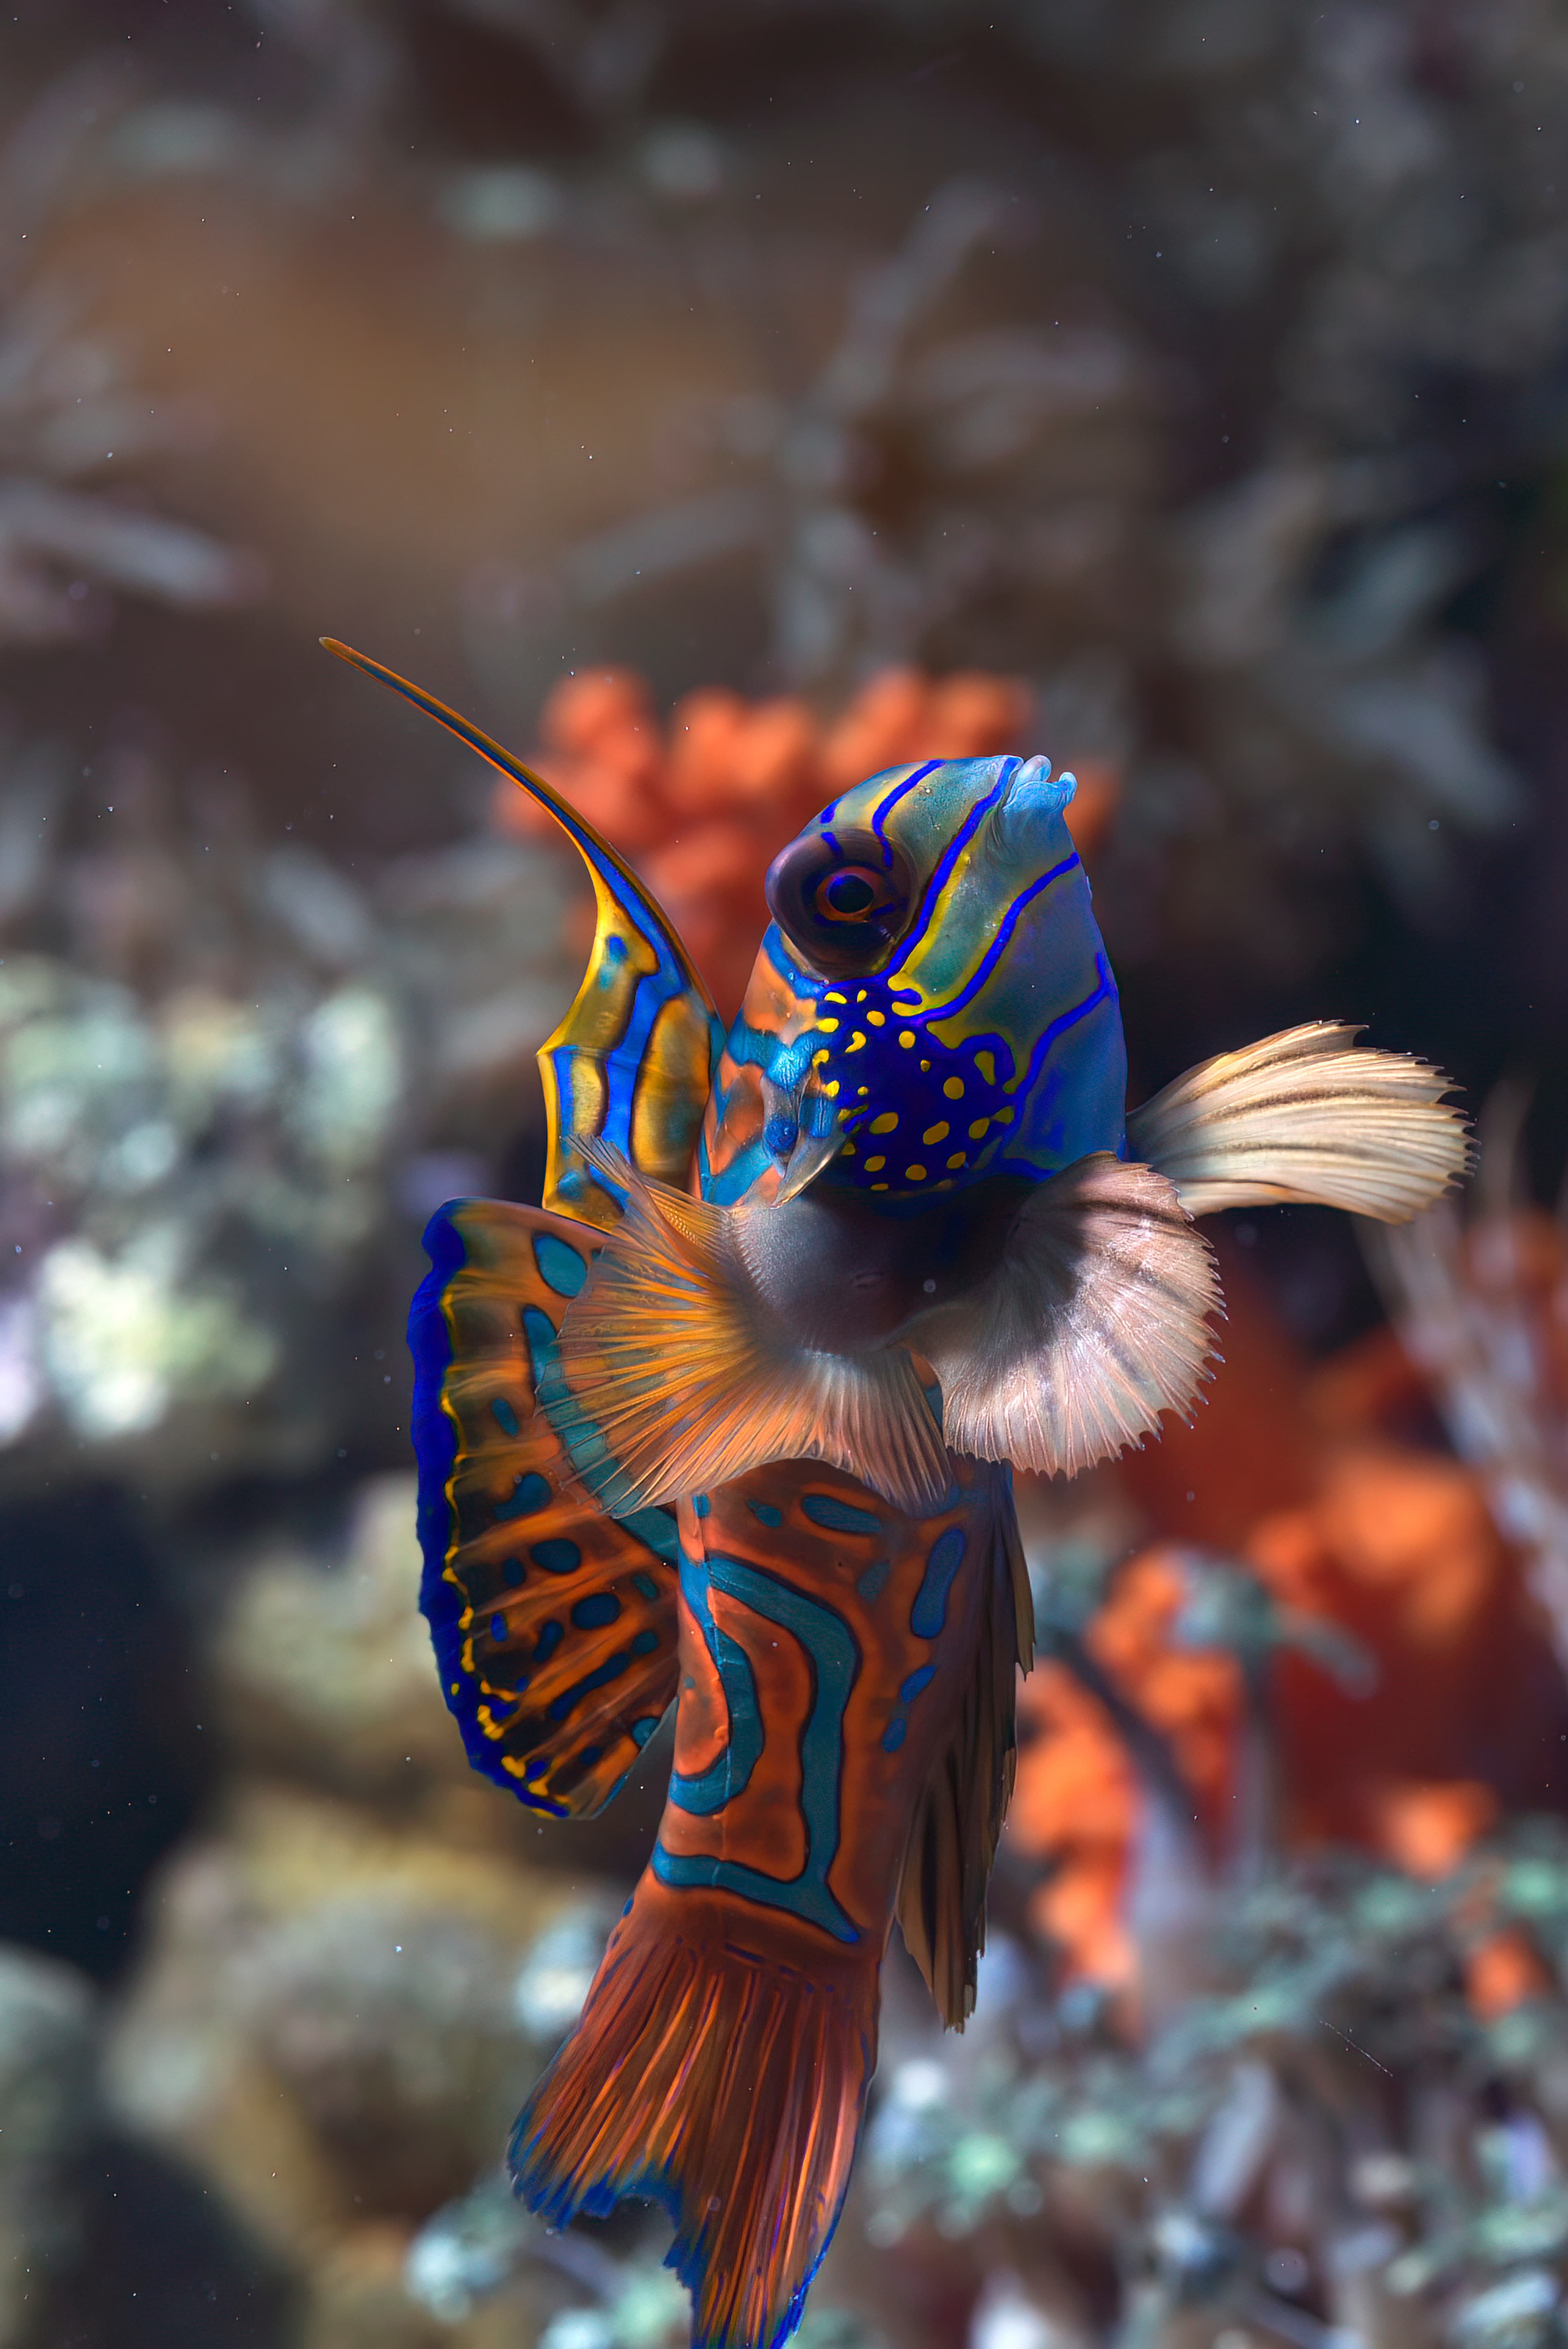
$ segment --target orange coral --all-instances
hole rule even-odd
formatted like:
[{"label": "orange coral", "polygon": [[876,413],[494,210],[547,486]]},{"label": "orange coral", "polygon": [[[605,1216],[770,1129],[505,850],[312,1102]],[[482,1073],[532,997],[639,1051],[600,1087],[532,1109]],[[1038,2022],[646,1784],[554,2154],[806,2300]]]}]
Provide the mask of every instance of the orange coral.
[{"label": "orange coral", "polygon": [[[663,729],[645,682],[628,671],[603,668],[562,680],[544,705],[536,767],[599,831],[634,863],[673,919],[727,1016],[739,1001],[766,917],[761,884],[771,857],[821,806],[863,777],[911,760],[992,755],[1022,745],[1027,734],[1033,698],[1018,681],[971,671],[933,680],[912,669],[892,669],[873,678],[837,719],[825,727],[804,702],[782,697],[752,703],[727,688],[706,688],[686,696]],[[1069,822],[1081,851],[1088,854],[1109,825],[1118,792],[1114,771],[1097,763],[1084,766]],[[526,794],[503,782],[492,804],[497,827],[512,833],[546,834],[552,821]]]},{"label": "orange coral", "polygon": [[1470,2003],[1482,2019],[1489,2021],[1530,1999],[1548,1993],[1553,1987],[1553,1974],[1522,1930],[1508,1928],[1487,1935],[1469,1954],[1466,1969],[1466,1985]]},{"label": "orange coral", "polygon": [[[1069,1970],[1120,1988],[1131,1987],[1134,1955],[1121,1920],[1127,1878],[1141,1800],[1136,1775],[1105,1706],[1064,1666],[1047,1661],[1024,1682],[1020,1708],[1026,1743],[1008,1829],[1016,1848],[1049,1857],[1054,1870],[1032,1904],[1036,1927],[1067,1954]],[[1153,1550],[1125,1567],[1086,1638],[1090,1655],[1118,1689],[1168,1741],[1206,1833],[1216,1836],[1230,1800],[1242,1697],[1238,1671],[1229,1656],[1172,1646],[1171,1627],[1187,1593],[1180,1559],[1173,1552]]]},{"label": "orange coral", "polygon": [[[1287,1649],[1274,1662],[1269,1697],[1285,1846],[1348,1841],[1431,1880],[1451,1871],[1509,1803],[1546,1798],[1545,1761],[1555,1745],[1562,1690],[1513,1557],[1496,1529],[1476,1475],[1448,1455],[1390,1439],[1379,1423],[1406,1413],[1419,1383],[1386,1332],[1361,1342],[1315,1373],[1300,1357],[1243,1267],[1227,1265],[1226,1365],[1193,1432],[1178,1429],[1123,1464],[1124,1480],[1156,1524],[1243,1557],[1283,1608],[1347,1632],[1374,1669],[1369,1691],[1343,1686],[1313,1657]],[[1126,1987],[1133,1961],[1120,1923],[1142,1795],[1108,1711],[1053,1662],[1025,1684],[1022,1713],[1032,1740],[1022,1754],[1012,1833],[1016,1847],[1050,1864],[1033,1916],[1071,1970]],[[1171,1637],[1182,1585],[1178,1557],[1156,1547],[1121,1570],[1085,1642],[1119,1692],[1166,1737],[1210,1839],[1222,1827],[1244,1731],[1238,1678],[1229,1658],[1185,1651]],[[1478,2011],[1494,2013],[1540,1987],[1540,1962],[1522,1937],[1478,1927],[1469,1983]],[[1543,1291],[1562,1276],[1538,1246],[1532,1262]]]},{"label": "orange coral", "polygon": [[1025,1682],[1020,1714],[1025,1744],[1007,1827],[1016,1849],[1050,1859],[1053,1871],[1032,1900],[1031,1918],[1037,1930],[1066,1955],[1068,1970],[1122,1990],[1130,1986],[1135,1970],[1132,1946],[1122,1920],[1130,1849],[1138,1818],[1139,1789],[1130,1761],[1104,1709],[1063,1666],[1046,1661]]},{"label": "orange coral", "polygon": [[1415,1830],[1398,1792],[1412,1780],[1448,1785],[1478,1776],[1477,1761],[1506,1764],[1517,1733],[1508,1716],[1533,1679],[1526,1651],[1534,1639],[1522,1603],[1517,1573],[1470,1474],[1451,1460],[1366,1437],[1330,1448],[1321,1464],[1316,1494],[1306,1506],[1264,1516],[1247,1537],[1246,1555],[1276,1596],[1303,1612],[1346,1628],[1375,1662],[1377,1682],[1369,1695],[1355,1695],[1294,1657],[1283,1658],[1275,1680],[1275,1714],[1286,1764],[1290,1830],[1299,1839],[1341,1838],[1361,1842],[1407,1865]]}]

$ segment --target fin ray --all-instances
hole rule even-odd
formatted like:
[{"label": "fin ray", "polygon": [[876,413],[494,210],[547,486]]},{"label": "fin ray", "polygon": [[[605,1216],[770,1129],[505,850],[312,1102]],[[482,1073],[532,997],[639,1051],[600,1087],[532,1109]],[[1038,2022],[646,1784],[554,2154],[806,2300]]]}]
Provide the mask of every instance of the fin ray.
[{"label": "fin ray", "polygon": [[579,2023],[520,2115],[510,2154],[519,2196],[553,2227],[580,2213],[604,2216],[624,2194],[643,2194],[664,2203],[676,2229],[668,2261],[694,2294],[693,2349],[774,2349],[798,2324],[809,2283],[830,2241],[843,2199],[875,2055],[879,1972],[875,1958],[826,1958],[810,1929],[770,1930],[769,1951],[741,1947],[733,1913],[692,1894],[673,1897],[645,1878],[613,1934]]},{"label": "fin ray", "polygon": [[913,1818],[897,1896],[897,1915],[907,1949],[920,1969],[945,2026],[960,2030],[975,2008],[978,1957],[985,1947],[986,1890],[1013,1787],[1016,1767],[1016,1686],[1018,1669],[1028,1670],[1033,1659],[1033,1610],[1026,1568],[1009,1486],[1004,1481],[998,1489],[990,1579],[971,1676],[951,1732],[934,1763]]},{"label": "fin ray", "polygon": [[[801,1348],[779,1329],[762,1301],[745,1259],[745,1218],[770,1208],[728,1210],[645,1181],[622,1162],[617,1175],[626,1193],[624,1223],[608,1236],[586,1288],[564,1319],[560,1353],[561,1379],[544,1392],[544,1405],[560,1433],[597,1436],[603,1450],[583,1475],[606,1506],[618,1511],[720,1485],[774,1459],[821,1460],[857,1476],[908,1514],[919,1516],[942,1506],[952,1481],[945,1446],[908,1352],[901,1348],[851,1357]],[[600,1145],[589,1144],[589,1154],[607,1171],[616,1164]]]},{"label": "fin ray", "polygon": [[1327,1205],[1387,1222],[1406,1222],[1467,1173],[1474,1156],[1460,1111],[1439,1097],[1451,1088],[1443,1073],[1414,1057],[1357,1046],[1357,1026],[1326,1020],[1302,1026],[1204,1061],[1176,1080],[1128,1119],[1130,1148],[1175,1183],[1183,1205],[1194,1216],[1226,1207],[1294,1201]]},{"label": "fin ray", "polygon": [[1215,1261],[1165,1176],[1098,1153],[1037,1186],[1010,1234],[999,1269],[965,1299],[922,1317],[910,1332],[942,1381],[945,1438],[954,1450],[1043,1473],[1072,1475],[1154,1431],[1163,1411],[1189,1413],[1213,1343],[1206,1321],[1221,1304]]}]

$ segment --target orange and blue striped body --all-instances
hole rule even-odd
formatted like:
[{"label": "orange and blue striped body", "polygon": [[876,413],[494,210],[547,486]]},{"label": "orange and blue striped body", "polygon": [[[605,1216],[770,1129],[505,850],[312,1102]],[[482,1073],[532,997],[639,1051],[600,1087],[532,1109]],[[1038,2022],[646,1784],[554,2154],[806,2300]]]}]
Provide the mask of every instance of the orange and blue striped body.
[{"label": "orange and blue striped body", "polygon": [[678,1516],[682,1691],[676,1712],[675,1770],[650,1871],[662,1887],[721,1890],[746,1909],[772,1911],[813,1928],[847,1949],[882,1950],[919,1785],[957,1704],[971,1654],[999,1506],[1008,1506],[1005,1472],[972,1470],[943,1516],[914,1524],[850,1478],[780,1463],[682,1506]]},{"label": "orange and blue striped body", "polygon": [[879,1971],[895,1914],[953,2022],[966,2013],[985,1888],[1011,1781],[1013,1681],[1028,1615],[1006,1469],[955,1461],[951,1506],[917,1523],[851,1478],[822,1467],[778,1463],[680,1505],[677,1550],[680,1686],[670,1792],[649,1866],[610,1941],[585,2019],[520,2119],[511,2157],[521,2192],[552,2222],[605,2213],[626,2193],[664,2201],[676,2227],[671,2261],[694,2292],[700,2343],[768,2344],[791,2331],[836,2223],[875,2058]]}]

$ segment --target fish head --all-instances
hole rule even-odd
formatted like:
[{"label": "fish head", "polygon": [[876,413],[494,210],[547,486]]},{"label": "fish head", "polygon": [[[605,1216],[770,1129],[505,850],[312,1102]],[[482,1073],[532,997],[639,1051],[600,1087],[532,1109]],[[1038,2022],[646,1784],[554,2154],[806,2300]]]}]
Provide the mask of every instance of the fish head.
[{"label": "fish head", "polygon": [[1117,990],[1091,907],[1089,887],[1064,818],[1076,781],[1038,757],[934,761],[879,773],[830,804],[774,860],[766,883],[771,921],[728,1046],[710,1123],[705,1185],[710,1196],[790,1198],[814,1180],[861,1189],[892,1208],[999,1174],[1041,1179],[1091,1152],[1123,1149],[1126,1063]]}]

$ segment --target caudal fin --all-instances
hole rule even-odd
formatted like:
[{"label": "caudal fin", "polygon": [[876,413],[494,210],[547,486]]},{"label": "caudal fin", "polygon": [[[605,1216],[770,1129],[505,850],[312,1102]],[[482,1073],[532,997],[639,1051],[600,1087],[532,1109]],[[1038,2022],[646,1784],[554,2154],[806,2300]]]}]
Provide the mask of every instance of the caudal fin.
[{"label": "caudal fin", "polygon": [[673,1892],[647,1877],[613,1934],[580,2022],[519,2116],[510,2155],[518,2194],[550,2224],[563,2225],[579,2212],[603,2217],[626,2194],[661,2201],[676,2229],[668,2261],[694,2294],[693,2349],[774,2349],[799,2323],[809,2282],[829,2243],[843,2200],[875,2054],[879,1972],[874,1959],[825,1952],[810,1930],[769,1916],[769,1955],[751,1947],[733,1900],[696,1891]]}]

